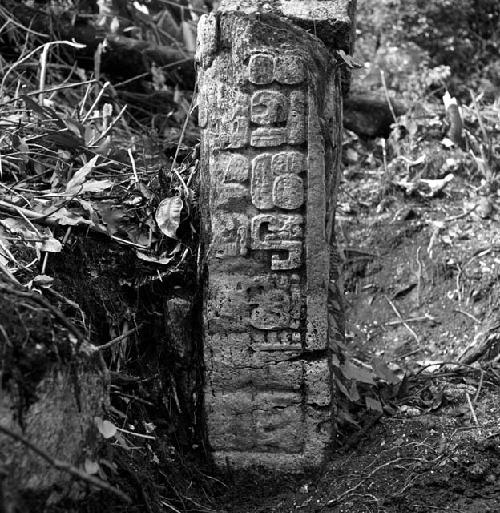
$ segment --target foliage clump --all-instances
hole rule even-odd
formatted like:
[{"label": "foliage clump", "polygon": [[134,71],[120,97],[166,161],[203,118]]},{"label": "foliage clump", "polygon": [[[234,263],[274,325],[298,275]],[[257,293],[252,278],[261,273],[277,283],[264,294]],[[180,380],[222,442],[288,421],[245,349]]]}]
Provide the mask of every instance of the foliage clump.
[{"label": "foliage clump", "polygon": [[464,86],[464,81],[470,86],[483,88],[490,94],[494,94],[500,85],[500,5],[497,0],[437,0],[430,2],[423,0],[383,0],[375,6],[368,2],[360,2],[358,19],[362,34],[370,34],[375,47],[392,46],[396,48],[396,59],[406,56],[405,48],[410,48],[415,59],[429,68],[445,66],[449,68],[453,83],[447,85],[453,94],[469,95]]}]

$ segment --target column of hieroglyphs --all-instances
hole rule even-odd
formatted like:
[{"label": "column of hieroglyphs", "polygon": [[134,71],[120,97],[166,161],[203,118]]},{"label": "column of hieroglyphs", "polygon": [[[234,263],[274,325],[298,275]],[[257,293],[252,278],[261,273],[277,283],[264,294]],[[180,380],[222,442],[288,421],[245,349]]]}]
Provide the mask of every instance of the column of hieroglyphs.
[{"label": "column of hieroglyphs", "polygon": [[338,83],[338,69],[324,44],[279,16],[280,11],[249,13],[233,12],[234,2],[226,2],[227,11],[203,17],[199,25],[197,60],[199,64],[199,121],[202,132],[202,197],[206,267],[206,292],[204,316],[204,348],[206,371],[205,401],[209,442],[216,462],[242,466],[254,464],[290,469],[319,464],[330,439],[334,401],[331,377],[327,306],[329,263],[325,223],[327,217],[325,191],[331,148],[324,150],[332,124],[338,124],[334,82]]}]

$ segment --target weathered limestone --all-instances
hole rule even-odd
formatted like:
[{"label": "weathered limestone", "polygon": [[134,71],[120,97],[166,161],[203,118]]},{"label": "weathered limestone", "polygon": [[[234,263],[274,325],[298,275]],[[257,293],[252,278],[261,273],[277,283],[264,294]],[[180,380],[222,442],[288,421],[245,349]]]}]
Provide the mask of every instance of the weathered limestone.
[{"label": "weathered limestone", "polygon": [[[337,279],[333,226],[339,166],[341,114],[340,69],[330,49],[350,48],[353,4],[350,0],[298,2],[294,0],[276,0],[269,2],[223,1],[218,13],[202,17],[198,28],[199,100],[199,123],[202,130],[202,212],[205,247],[206,291],[204,318],[204,348],[206,372],[205,402],[209,443],[216,463],[243,466],[256,464],[293,471],[320,464],[333,433],[335,404],[331,358],[337,341],[344,336]],[[305,30],[313,23],[328,35],[324,43]]]},{"label": "weathered limestone", "polygon": [[[95,372],[81,371],[76,375],[69,370],[53,367],[36,387],[37,401],[24,413],[22,429],[19,420],[15,394],[10,394],[3,391],[0,401],[0,416],[2,425],[15,432],[22,434],[37,446],[54,456],[77,466],[83,464],[85,457],[93,459],[98,448],[98,440],[94,417],[102,415],[107,401],[107,383],[104,377]],[[7,484],[9,489],[18,492],[44,492],[55,485],[62,486],[71,481],[71,475],[53,467],[19,442],[0,434],[0,453],[3,457],[2,462],[8,475]]]}]

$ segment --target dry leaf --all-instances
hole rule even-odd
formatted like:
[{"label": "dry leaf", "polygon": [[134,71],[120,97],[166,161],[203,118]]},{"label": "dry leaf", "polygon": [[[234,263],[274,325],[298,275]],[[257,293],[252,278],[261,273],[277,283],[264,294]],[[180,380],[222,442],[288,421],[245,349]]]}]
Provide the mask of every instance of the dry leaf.
[{"label": "dry leaf", "polygon": [[72,179],[68,181],[66,188],[66,192],[71,194],[75,194],[80,192],[83,184],[88,176],[96,166],[96,162],[99,156],[95,156],[90,160],[76,172]]},{"label": "dry leaf", "polygon": [[183,206],[183,201],[178,195],[164,200],[160,203],[155,214],[155,219],[162,233],[171,238],[177,239],[176,232],[180,223],[180,216]]},{"label": "dry leaf", "polygon": [[381,402],[377,399],[366,396],[365,399],[365,403],[368,409],[379,413],[383,413]]},{"label": "dry leaf", "polygon": [[161,265],[167,265],[175,258],[172,256],[157,256],[136,250],[136,254],[138,258],[144,261],[153,263]]},{"label": "dry leaf", "polygon": [[400,380],[388,366],[384,360],[377,357],[373,359],[372,364],[373,369],[378,377],[383,380],[390,384],[397,384]]},{"label": "dry leaf", "polygon": [[36,243],[36,247],[41,251],[42,251],[50,253],[58,253],[62,251],[62,244],[57,239],[50,237],[45,239],[40,243]]},{"label": "dry leaf", "polygon": [[94,419],[97,428],[102,435],[106,439],[114,437],[117,433],[117,429],[115,425],[110,421],[104,420],[100,417],[95,417]]},{"label": "dry leaf", "polygon": [[81,185],[81,193],[91,192],[96,193],[102,192],[112,187],[114,182],[108,179],[104,180],[90,180]]},{"label": "dry leaf", "polygon": [[121,228],[126,219],[127,215],[125,209],[120,208],[115,205],[103,204],[95,204],[94,206],[101,216],[103,222],[106,226],[107,232],[112,235],[118,232]]},{"label": "dry leaf", "polygon": [[81,216],[68,210],[67,208],[63,207],[52,214],[48,217],[52,221],[56,221],[60,225],[66,226],[87,225],[91,225],[95,224],[92,221],[88,220]]},{"label": "dry leaf", "polygon": [[374,376],[371,372],[366,369],[357,366],[353,363],[347,360],[341,368],[343,375],[344,373],[345,378],[360,382],[367,384],[374,385],[375,383],[373,378]]},{"label": "dry leaf", "polygon": [[34,286],[47,287],[48,287],[53,284],[54,280],[54,278],[50,276],[44,275],[38,275],[33,278],[32,283]]},{"label": "dry leaf", "polygon": [[191,22],[183,21],[181,25],[182,27],[182,31],[183,41],[186,48],[188,52],[194,53],[196,50],[196,41],[195,28]]},{"label": "dry leaf", "polygon": [[100,468],[99,463],[93,461],[88,458],[86,458],[84,463],[84,467],[85,471],[88,475],[93,475],[97,474]]}]

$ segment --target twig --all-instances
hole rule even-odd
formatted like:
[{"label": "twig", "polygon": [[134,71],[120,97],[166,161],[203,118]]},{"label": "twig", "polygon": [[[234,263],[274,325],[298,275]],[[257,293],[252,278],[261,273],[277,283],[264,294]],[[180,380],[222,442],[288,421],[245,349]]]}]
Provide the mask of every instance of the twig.
[{"label": "twig", "polygon": [[459,309],[454,309],[455,312],[460,313],[468,317],[478,324],[481,324],[481,322],[478,318],[471,314],[463,310]]},{"label": "twig", "polygon": [[401,355],[396,356],[392,361],[399,360],[412,356],[422,350],[422,348],[417,348],[413,350],[412,350]]},{"label": "twig", "polygon": [[[99,102],[102,96],[107,88],[110,84],[109,82],[105,82],[95,100],[82,120],[81,123],[84,124],[88,119]],[[97,82],[95,79],[93,82]]]},{"label": "twig", "polygon": [[[97,81],[99,81],[100,77],[101,65],[101,60],[104,47],[104,42],[100,42],[98,45],[96,50],[94,54],[94,76]],[[98,92],[98,86],[96,83],[95,88],[96,97],[99,93]]]},{"label": "twig", "polygon": [[462,289],[460,280],[462,276],[463,272],[463,268],[457,263],[458,272],[456,278],[456,286],[458,303],[461,304],[462,302]]},{"label": "twig", "polygon": [[[491,141],[489,137],[485,127],[483,121],[476,98],[472,90],[469,90],[470,95],[473,103],[476,115],[478,119],[478,123],[480,127],[484,139],[488,144],[488,150],[489,152],[488,159],[485,159],[485,165],[489,165],[489,158],[491,155]],[[482,151],[482,146],[480,143],[480,145]],[[482,156],[485,157],[484,153]]]},{"label": "twig", "polygon": [[387,301],[393,310],[407,330],[409,331],[414,338],[418,345],[420,345],[420,340],[417,334],[402,317],[400,313],[397,309],[393,302],[392,302],[388,296],[384,296]]},{"label": "twig", "polygon": [[50,464],[52,466],[58,470],[66,472],[80,480],[84,481],[101,489],[112,493],[131,505],[132,502],[129,496],[120,490],[112,486],[99,478],[89,475],[70,464],[70,463],[55,459],[44,450],[38,447],[22,435],[13,431],[0,423],[0,432],[20,442]]},{"label": "twig", "polygon": [[135,436],[140,438],[149,439],[155,440],[157,438],[153,436],[140,433],[133,432],[125,429],[119,428],[117,428],[118,431],[131,435]]},{"label": "twig", "polygon": [[430,259],[433,260],[433,248],[438,236],[440,231],[444,228],[443,224],[439,223],[434,224],[434,225],[427,249],[427,252]]},{"label": "twig", "polygon": [[43,107],[44,93],[43,91],[45,87],[46,83],[47,66],[48,52],[50,48],[50,43],[47,43],[43,48],[40,60],[40,68],[39,89],[43,92],[40,92],[39,97],[39,103],[40,107]]},{"label": "twig", "polygon": [[91,141],[88,145],[90,148],[90,146],[94,146],[100,141],[106,137],[119,120],[120,120],[124,113],[127,108],[127,105],[124,105],[116,117],[110,124],[104,132],[95,140]]},{"label": "twig", "polygon": [[166,506],[168,508],[175,513],[181,513],[180,510],[179,510],[169,503],[164,499],[161,499],[160,501],[162,505]]},{"label": "twig", "polygon": [[422,277],[423,267],[420,255],[421,246],[420,245],[417,249],[416,253],[417,267],[418,265],[417,276],[417,304],[419,305],[421,304],[422,284]]},{"label": "twig", "polygon": [[130,335],[138,331],[143,325],[142,323],[133,329],[129,330],[121,335],[104,344],[95,348],[96,351],[101,351],[101,352],[111,348],[128,337]]},{"label": "twig", "polygon": [[51,295],[61,302],[73,308],[80,313],[82,321],[83,326],[85,326],[85,314],[80,307],[76,302],[71,300],[55,290],[50,287],[44,287],[41,289],[43,294],[47,293]]},{"label": "twig", "polygon": [[75,336],[79,344],[79,348],[83,344],[86,349],[88,349],[90,345],[83,334],[73,325],[61,311],[53,306],[40,294],[33,292],[22,291],[0,284],[0,292],[5,293],[9,293],[26,299],[30,299],[49,311],[69,332]]},{"label": "twig", "polygon": [[341,501],[346,497],[359,488],[364,482],[370,478],[377,472],[387,466],[407,460],[412,461],[422,461],[418,458],[410,458],[400,457],[382,464],[375,468],[370,473],[363,477],[361,479],[356,485],[350,488],[333,499],[329,500],[323,507],[332,505]]},{"label": "twig", "polygon": [[[137,75],[131,78],[115,84],[113,87],[116,89],[124,86],[134,81],[150,75],[152,74],[149,70],[148,72]],[[165,65],[159,66],[157,67],[164,70],[176,66],[185,62],[192,61],[192,57],[186,57]]]},{"label": "twig", "polygon": [[152,402],[145,400],[132,394],[128,394],[121,391],[113,391],[110,393],[113,393],[121,397],[125,397],[137,402],[144,404],[148,406],[156,406]]},{"label": "twig", "polygon": [[478,385],[477,391],[475,395],[473,400],[473,404],[476,403],[479,397],[480,393],[482,389],[483,381],[484,377],[484,373],[483,369],[479,369],[481,370],[480,379]]},{"label": "twig", "polygon": [[396,320],[385,323],[386,326],[395,326],[403,323],[404,322],[408,323],[417,322],[424,322],[428,321],[433,322],[437,322],[437,319],[429,315],[426,315],[422,316],[409,318],[402,320]]},{"label": "twig", "polygon": [[48,38],[51,36],[36,31],[22,24],[9,15],[8,11],[4,8],[0,8],[0,12],[3,14],[1,15],[7,19],[7,20],[2,27],[3,28],[7,26],[10,23],[16,26],[26,32],[43,38]]},{"label": "twig", "polygon": [[470,409],[473,420],[476,425],[480,425],[479,424],[474,408],[468,392],[465,393],[469,409]]},{"label": "twig", "polygon": [[[442,361],[430,364],[424,366],[415,373],[415,377],[423,373],[424,370],[430,367],[439,367],[439,368],[448,366],[452,366],[461,367],[469,370],[475,372],[479,371],[483,372],[483,369],[464,363],[456,361],[447,361]],[[430,375],[425,375],[425,377],[440,377],[446,374],[438,374],[434,373]],[[457,375],[454,373],[448,373],[447,371],[446,375]],[[493,372],[490,368],[489,370]]]},{"label": "twig", "polygon": [[461,214],[456,215],[454,216],[448,217],[443,220],[443,222],[449,222],[461,219],[465,217],[471,213],[475,210],[476,206],[473,207],[466,210]]},{"label": "twig", "polygon": [[9,68],[4,74],[0,86],[1,90],[5,88],[5,82],[8,76],[14,69],[27,60],[35,54],[41,49],[44,49],[46,45],[60,45],[58,44],[73,46],[71,47],[82,48],[86,46],[84,45],[70,41],[66,41],[52,41],[39,46],[21,58],[9,67]]},{"label": "twig", "polygon": [[385,76],[385,72],[381,69],[381,79],[384,90],[385,96],[394,121],[395,122],[397,122],[397,118],[391,101],[390,100],[389,93],[387,87]]},{"label": "twig", "polygon": [[139,183],[139,179],[137,174],[136,163],[136,162],[133,156],[132,149],[130,148],[128,148],[127,152],[131,163],[135,181],[137,185]]},{"label": "twig", "polygon": [[[183,186],[186,197],[189,197],[189,190],[184,180],[181,176],[177,169],[177,159],[180,149],[188,124],[190,118],[194,107],[195,95],[193,95],[189,111],[186,113],[186,117],[182,129],[178,142],[176,150],[171,167]],[[195,88],[195,90],[197,86],[197,82]]]}]

